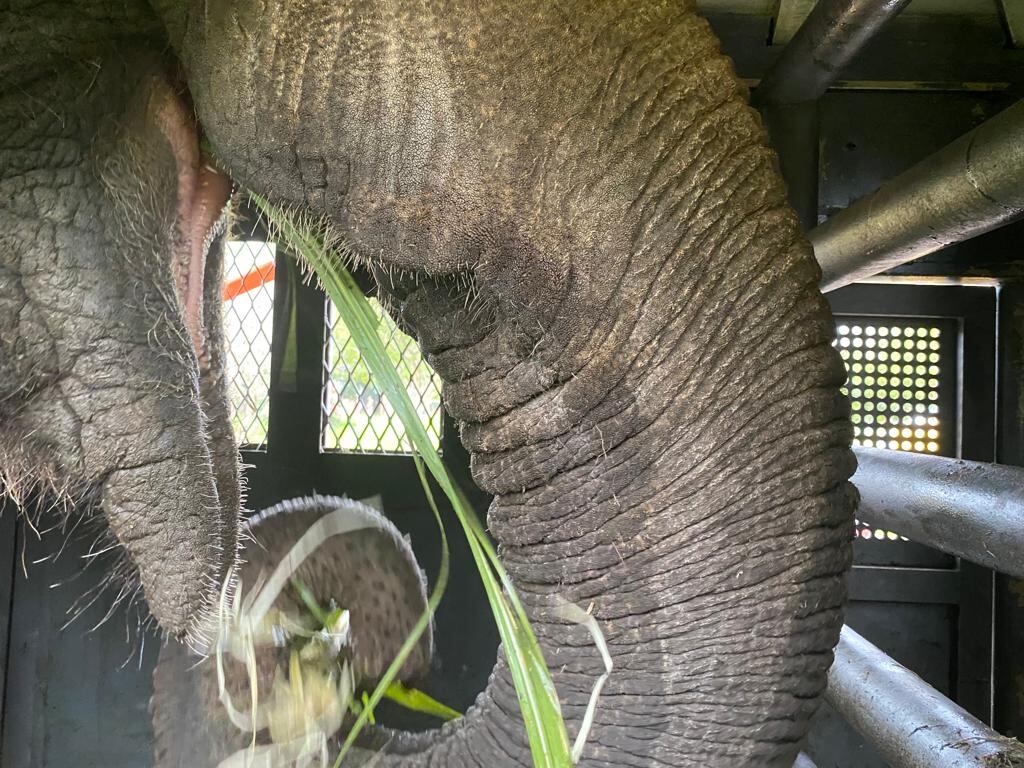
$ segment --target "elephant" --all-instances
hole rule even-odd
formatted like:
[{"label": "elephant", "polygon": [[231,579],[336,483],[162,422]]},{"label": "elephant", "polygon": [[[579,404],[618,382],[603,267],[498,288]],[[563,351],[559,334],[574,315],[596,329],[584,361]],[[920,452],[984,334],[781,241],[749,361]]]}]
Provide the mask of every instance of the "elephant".
[{"label": "elephant", "polygon": [[[351,0],[82,0],[4,8],[0,38],[0,470],[4,486],[29,510],[56,502],[65,514],[102,515],[126,557],[112,576],[124,594],[141,594],[166,634],[202,646],[214,604],[238,558],[241,500],[237,454],[227,419],[218,310],[219,251],[232,184],[251,190],[322,225],[346,256],[374,273],[384,304],[411,330],[444,385],[444,406],[458,423],[476,484],[494,496],[487,521],[548,659],[570,733],[579,726],[600,661],[583,631],[550,616],[554,596],[592,608],[615,661],[580,762],[586,766],[791,766],[819,702],[841,623],[855,494],[845,377],[812,251],[788,202],[775,155],[743,84],[692,0],[600,0],[572,5],[550,0]],[[489,683],[465,718],[426,734],[396,734],[376,760],[384,766],[529,765],[530,757],[509,670],[500,656]]]}]

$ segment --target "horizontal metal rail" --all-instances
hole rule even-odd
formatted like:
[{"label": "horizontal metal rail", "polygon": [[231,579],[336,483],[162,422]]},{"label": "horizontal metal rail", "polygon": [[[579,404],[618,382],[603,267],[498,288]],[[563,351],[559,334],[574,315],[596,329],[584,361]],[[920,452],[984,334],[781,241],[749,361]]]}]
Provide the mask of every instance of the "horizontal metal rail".
[{"label": "horizontal metal rail", "polygon": [[798,103],[818,99],[837,78],[844,69],[889,20],[893,18],[909,4],[910,0],[819,0],[779,57],[763,78],[754,95],[755,102],[760,106]]},{"label": "horizontal metal rail", "polygon": [[861,497],[858,516],[875,527],[888,529],[915,541],[1024,579],[1024,468],[964,461],[940,457],[879,449],[857,448],[858,469],[853,478]]},{"label": "horizontal metal rail", "polygon": [[826,700],[866,739],[872,744],[892,768],[1024,768],[1024,745],[1014,739],[1002,736],[958,706],[848,627],[844,626],[830,673]]},{"label": "horizontal metal rail", "polygon": [[1024,102],[1022,100],[835,215],[809,233],[822,273],[822,290],[830,291],[994,229],[1024,217]]}]

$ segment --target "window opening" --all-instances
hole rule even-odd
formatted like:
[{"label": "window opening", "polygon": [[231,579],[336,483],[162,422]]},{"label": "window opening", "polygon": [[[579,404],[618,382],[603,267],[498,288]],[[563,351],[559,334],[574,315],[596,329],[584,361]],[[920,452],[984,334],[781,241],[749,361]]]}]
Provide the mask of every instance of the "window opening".
[{"label": "window opening", "polygon": [[269,420],[269,397],[273,311],[273,282],[275,274],[275,244],[259,241],[227,241],[224,254],[223,287],[224,312],[223,317],[226,348],[225,376],[235,437],[241,447],[251,450],[262,450],[266,448]]},{"label": "window opening", "polygon": [[[951,453],[955,442],[956,389],[957,385],[955,345],[957,329],[955,322],[943,319],[837,316],[836,345],[846,365],[848,376],[844,391],[850,400],[855,446],[860,446],[938,455]],[[858,538],[885,541],[907,540],[893,532],[875,528],[865,521],[857,520],[855,534]]]},{"label": "window opening", "polygon": [[[337,317],[332,305],[327,301],[322,410],[321,450],[327,452],[387,454],[411,454],[411,444],[396,413],[376,386],[365,362],[343,321]],[[440,449],[442,415],[440,379],[425,361],[415,340],[403,333],[375,299],[370,299],[377,317],[379,335],[435,448]]]}]

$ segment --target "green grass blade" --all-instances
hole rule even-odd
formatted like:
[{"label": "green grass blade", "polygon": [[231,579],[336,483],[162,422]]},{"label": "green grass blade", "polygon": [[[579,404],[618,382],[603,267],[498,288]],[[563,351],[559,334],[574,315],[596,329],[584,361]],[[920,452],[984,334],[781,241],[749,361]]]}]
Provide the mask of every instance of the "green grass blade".
[{"label": "green grass blade", "polygon": [[[372,375],[404,426],[416,452],[450,501],[464,531],[497,625],[519,701],[535,767],[540,768],[567,768],[572,765],[570,747],[556,692],[538,642],[514,587],[482,525],[461,491],[450,478],[376,332],[377,319],[369,303],[339,258],[327,251],[317,233],[311,227],[298,223],[254,193],[253,200],[294,254],[299,254],[316,274],[359,348]],[[371,698],[356,724],[360,728],[405,659],[400,652]],[[417,466],[435,516],[440,519],[418,460]],[[355,727],[344,744],[337,766],[354,739]],[[416,643],[407,641],[402,650],[407,654]],[[417,624],[421,634],[428,620],[425,616],[422,628]]]},{"label": "green grass blade", "polygon": [[290,580],[291,584],[309,611],[323,628],[331,629],[331,620],[329,616],[319,605],[309,588],[299,578],[293,577]]},{"label": "green grass blade", "polygon": [[389,699],[408,709],[450,721],[462,717],[461,713],[443,704],[427,694],[414,688],[407,687],[398,681],[394,681],[385,691],[384,696]]}]

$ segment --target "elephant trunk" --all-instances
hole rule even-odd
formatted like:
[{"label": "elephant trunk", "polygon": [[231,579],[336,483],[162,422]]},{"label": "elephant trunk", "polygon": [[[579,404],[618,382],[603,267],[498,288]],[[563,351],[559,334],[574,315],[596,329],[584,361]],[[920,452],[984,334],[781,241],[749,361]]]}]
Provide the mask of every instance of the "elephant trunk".
[{"label": "elephant trunk", "polygon": [[[555,595],[591,609],[605,633],[614,663],[584,756],[590,766],[790,766],[818,702],[839,630],[854,496],[842,363],[831,347],[831,318],[817,287],[820,274],[787,201],[776,160],[742,86],[692,2],[644,5],[604,2],[568,19],[555,3],[492,0],[486,3],[357,3],[346,6],[237,3],[185,25],[179,47],[203,128],[236,177],[276,200],[319,212],[344,236],[346,251],[378,265],[405,326],[415,329],[445,385],[445,405],[460,423],[478,485],[496,495],[488,520],[544,647],[573,733],[602,666],[585,633],[551,616]],[[383,762],[421,766],[528,765],[529,755],[510,678],[501,662],[474,711],[436,736],[396,736]],[[286,29],[325,36],[315,44],[285,45]],[[468,286],[468,294],[452,301],[453,286]]]},{"label": "elephant trunk", "polygon": [[203,650],[217,628],[212,625],[223,585],[236,561],[242,500],[237,449],[230,419],[230,406],[226,392],[221,287],[223,241],[217,236],[208,249],[203,289],[205,349],[198,367],[198,391],[184,384],[175,397],[159,392],[139,404],[138,424],[158,426],[159,435],[134,433],[137,437],[154,443],[130,448],[131,456],[149,455],[153,458],[111,472],[102,485],[101,504],[110,527],[133,563],[150,609],[159,624]]},{"label": "elephant trunk", "polygon": [[[175,452],[148,463],[112,471],[103,483],[100,493],[100,504],[112,532],[123,547],[138,576],[139,582],[150,609],[160,626],[202,649],[214,628],[206,623],[212,619],[228,565],[234,561],[235,541],[233,530],[222,522],[223,512],[213,480],[209,456],[204,446],[196,440],[197,430],[192,435],[175,437]],[[191,450],[183,455],[175,455],[178,448],[191,443]]]},{"label": "elephant trunk", "polygon": [[[791,766],[822,692],[840,622],[854,490],[845,480],[852,471],[844,402],[836,389],[843,375],[833,360],[813,266],[787,215],[793,269],[787,276],[731,291],[704,285],[682,297],[682,304],[696,307],[643,346],[604,397],[556,431],[530,418],[528,404],[487,424],[463,426],[479,485],[496,494],[488,521],[547,655],[572,739],[580,726],[592,685],[605,668],[585,629],[567,625],[552,613],[555,596],[574,602],[597,617],[613,657],[614,669],[603,691],[583,764],[598,766]],[[514,689],[503,659],[476,705],[464,720],[433,736],[407,736],[394,740],[385,765],[434,766],[531,765]],[[742,274],[776,246],[751,240],[731,266]],[[556,415],[571,383],[542,395]]]}]

